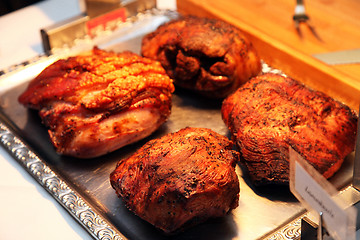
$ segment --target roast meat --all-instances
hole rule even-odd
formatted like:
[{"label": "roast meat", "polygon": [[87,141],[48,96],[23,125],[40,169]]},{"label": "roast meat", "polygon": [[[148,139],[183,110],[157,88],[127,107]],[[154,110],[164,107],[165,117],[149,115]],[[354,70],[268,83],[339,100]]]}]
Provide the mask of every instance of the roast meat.
[{"label": "roast meat", "polygon": [[274,183],[287,184],[289,180],[289,146],[296,151],[321,173],[324,177],[329,178],[340,168],[346,156],[354,150],[356,134],[357,118],[355,112],[345,105],[318,91],[312,90],[293,79],[273,74],[265,74],[254,78],[242,86],[233,94],[224,100],[221,111],[224,121],[229,128],[235,141],[241,153],[241,161],[247,168],[254,183],[258,185],[268,183]]},{"label": "roast meat", "polygon": [[139,56],[130,52],[117,53],[109,52],[94,48],[91,53],[71,57],[57,61],[49,66],[30,82],[27,89],[19,98],[19,102],[30,108],[38,110],[43,122],[48,129],[50,138],[58,153],[81,158],[97,157],[149,136],[153,132],[168,119],[171,111],[171,99],[174,88],[172,81],[167,75],[159,62]]},{"label": "roast meat", "polygon": [[186,16],[179,19],[173,20],[160,26],[157,30],[145,36],[142,43],[142,55],[160,61],[168,74],[174,81],[175,85],[188,89],[193,90],[205,96],[213,98],[221,98],[225,97],[236,89],[250,78],[258,74],[261,70],[260,60],[252,44],[244,35],[240,30],[232,25],[220,20],[204,18],[192,16]]},{"label": "roast meat", "polygon": [[225,137],[209,129],[203,128],[192,128],[188,127],[154,140],[149,141],[132,156],[119,162],[110,177],[111,184],[118,195],[135,214],[167,233],[175,233],[195,224],[202,222],[211,217],[218,217],[226,215],[230,210],[238,207],[239,191],[239,183],[235,168],[238,158],[238,152],[231,150],[232,142]]}]

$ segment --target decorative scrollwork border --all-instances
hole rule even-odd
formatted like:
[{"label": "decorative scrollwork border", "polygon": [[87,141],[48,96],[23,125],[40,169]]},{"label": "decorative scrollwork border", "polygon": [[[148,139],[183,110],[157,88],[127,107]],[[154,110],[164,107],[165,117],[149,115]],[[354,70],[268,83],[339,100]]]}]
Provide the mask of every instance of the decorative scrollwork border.
[{"label": "decorative scrollwork border", "polygon": [[270,234],[266,237],[264,237],[264,239],[269,240],[296,240],[300,239],[301,235],[301,221],[304,216],[305,215],[303,215],[290,222],[289,223],[276,230],[272,233]]},{"label": "decorative scrollwork border", "polygon": [[33,152],[4,124],[0,121],[0,140],[1,144],[10,154],[16,160],[26,169],[28,173],[38,181],[40,185],[48,191],[72,216],[95,238],[101,240],[122,240],[126,238],[110,226],[108,222],[104,219],[90,207],[88,203],[63,180],[45,163]]}]

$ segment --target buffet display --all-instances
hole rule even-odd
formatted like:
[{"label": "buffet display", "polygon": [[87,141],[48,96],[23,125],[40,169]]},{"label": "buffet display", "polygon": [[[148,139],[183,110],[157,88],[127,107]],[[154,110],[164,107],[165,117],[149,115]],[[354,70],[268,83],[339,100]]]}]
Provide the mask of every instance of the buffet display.
[{"label": "buffet display", "polygon": [[271,238],[275,233],[287,239],[294,239],[300,235],[298,222],[288,229],[278,228],[299,219],[306,211],[289,190],[289,146],[294,149],[340,190],[348,186],[352,178],[357,121],[356,111],[334,97],[305,85],[267,64],[248,38],[235,26],[218,19],[193,16],[171,16],[155,11],[130,24],[137,29],[125,28],[128,37],[114,43],[110,41],[96,42],[59,54],[44,56],[36,62],[4,75],[0,81],[13,83],[1,93],[1,135],[3,146],[87,229],[95,238],[140,239],[252,239]]}]

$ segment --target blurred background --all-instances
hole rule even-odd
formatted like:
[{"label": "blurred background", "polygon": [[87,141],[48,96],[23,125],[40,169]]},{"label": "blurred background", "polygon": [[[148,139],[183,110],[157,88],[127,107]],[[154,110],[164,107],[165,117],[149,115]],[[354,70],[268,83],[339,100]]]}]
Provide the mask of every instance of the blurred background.
[{"label": "blurred background", "polygon": [[4,15],[11,12],[22,8],[38,2],[42,1],[44,0],[1,0],[0,3],[0,16]]}]

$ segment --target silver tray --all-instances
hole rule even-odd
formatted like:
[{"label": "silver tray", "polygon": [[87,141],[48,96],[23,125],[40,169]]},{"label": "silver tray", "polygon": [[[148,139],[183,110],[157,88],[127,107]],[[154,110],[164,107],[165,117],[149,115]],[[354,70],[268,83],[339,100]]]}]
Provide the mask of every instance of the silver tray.
[{"label": "silver tray", "polygon": [[[42,71],[45,67],[58,59],[81,51],[90,49],[95,43],[81,43],[81,47],[49,56],[41,56],[34,60],[6,71],[0,78],[0,136],[1,144],[68,212],[96,239],[205,239],[251,239],[297,239],[300,235],[300,219],[307,212],[291,193],[288,187],[280,186],[254,187],[249,180],[246,172],[239,166],[235,167],[240,180],[240,197],[239,206],[225,217],[213,219],[173,236],[167,236],[129,211],[110,186],[109,175],[115,168],[116,163],[121,159],[129,156],[149,140],[180,129],[187,126],[210,128],[219,133],[230,137],[229,131],[221,119],[221,101],[205,99],[185,91],[176,90],[173,96],[173,106],[171,115],[168,121],[149,137],[138,142],[101,157],[94,159],[83,160],[57,155],[49,140],[48,135],[36,111],[26,109],[18,103],[17,98],[25,89],[29,81]],[[144,34],[153,30],[163,22],[169,20],[172,16],[155,11],[132,23],[128,23],[116,39],[96,42],[99,47],[116,51],[129,50],[139,53],[141,40]],[[352,177],[354,157],[352,153],[345,161],[341,169],[330,181],[339,189],[349,186]],[[281,72],[263,63],[263,71]]]}]

